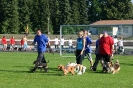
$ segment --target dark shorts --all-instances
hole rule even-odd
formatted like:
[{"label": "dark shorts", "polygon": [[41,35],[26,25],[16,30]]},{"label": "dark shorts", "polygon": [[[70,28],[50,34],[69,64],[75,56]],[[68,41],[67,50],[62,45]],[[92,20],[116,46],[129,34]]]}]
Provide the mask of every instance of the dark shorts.
[{"label": "dark shorts", "polygon": [[76,50],[76,63],[78,64],[82,64],[82,60],[84,59],[84,54],[80,55],[80,54],[82,50]]},{"label": "dark shorts", "polygon": [[106,62],[110,62],[111,55],[106,54],[104,55],[100,54],[100,58],[104,60]]}]

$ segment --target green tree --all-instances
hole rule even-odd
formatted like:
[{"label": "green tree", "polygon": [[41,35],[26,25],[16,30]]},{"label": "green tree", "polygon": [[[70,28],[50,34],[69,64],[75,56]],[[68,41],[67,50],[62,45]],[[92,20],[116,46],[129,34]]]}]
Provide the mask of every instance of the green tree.
[{"label": "green tree", "polygon": [[91,23],[94,22],[95,22],[101,19],[101,14],[102,10],[101,5],[100,6],[99,0],[89,0],[87,1],[88,11],[88,18]]},{"label": "green tree", "polygon": [[88,21],[87,8],[87,4],[86,0],[81,0],[77,1],[79,2],[79,10],[80,16],[79,23],[82,24],[88,24],[89,22]]},{"label": "green tree", "polygon": [[70,3],[71,9],[71,14],[72,24],[78,25],[79,23],[80,16],[79,7],[78,0],[71,0],[71,5]]},{"label": "green tree", "polygon": [[29,0],[18,0],[18,4],[19,2],[18,7],[19,11],[18,9],[19,13],[19,17],[20,25],[20,30],[19,30],[21,34],[21,32],[25,32],[25,31],[27,27],[28,24],[28,32],[29,30],[29,26],[31,26],[30,20],[30,16],[29,5],[29,3],[30,5]]}]

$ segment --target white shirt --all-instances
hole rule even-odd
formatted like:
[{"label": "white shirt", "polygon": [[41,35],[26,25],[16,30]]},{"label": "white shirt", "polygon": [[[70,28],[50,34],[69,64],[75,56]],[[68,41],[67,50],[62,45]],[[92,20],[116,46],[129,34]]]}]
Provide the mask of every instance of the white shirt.
[{"label": "white shirt", "polygon": [[114,45],[116,45],[117,47],[118,39],[116,38],[114,38]]},{"label": "white shirt", "polygon": [[119,46],[123,46],[123,40],[119,40],[118,42]]},{"label": "white shirt", "polygon": [[58,38],[56,38],[54,39],[55,43],[54,41],[55,45],[58,45]]},{"label": "white shirt", "polygon": [[72,44],[72,39],[69,39],[68,41],[68,45],[71,46],[72,46],[73,42]]},{"label": "white shirt", "polygon": [[61,38],[61,42],[60,40],[61,45],[64,45],[64,38]]}]

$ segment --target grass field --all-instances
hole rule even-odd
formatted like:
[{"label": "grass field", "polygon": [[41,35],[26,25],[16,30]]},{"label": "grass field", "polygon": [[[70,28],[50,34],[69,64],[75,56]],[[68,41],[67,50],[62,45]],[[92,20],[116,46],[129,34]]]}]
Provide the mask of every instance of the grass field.
[{"label": "grass field", "polygon": [[[73,77],[70,73],[64,77],[62,71],[58,71],[56,67],[60,64],[64,64],[64,65],[71,61],[72,62],[76,61],[75,60],[75,58],[72,58],[60,57],[59,54],[46,54],[46,58],[50,61],[48,64],[49,68],[49,72],[47,73],[38,71],[34,73],[30,73],[29,70],[32,66],[33,68],[33,62],[36,58],[37,54],[36,52],[1,52],[0,55],[0,88],[133,88],[133,57],[131,56],[115,56],[115,59],[118,59],[121,65],[121,69],[119,73],[114,75],[109,73],[110,74],[101,73],[101,69],[102,69],[100,65],[98,66],[98,70],[95,72],[93,72],[89,70],[90,64],[88,60],[86,58],[83,62],[84,65],[88,68],[84,74],[82,75],[76,75],[76,73]],[[93,54],[93,58],[95,57]]]}]

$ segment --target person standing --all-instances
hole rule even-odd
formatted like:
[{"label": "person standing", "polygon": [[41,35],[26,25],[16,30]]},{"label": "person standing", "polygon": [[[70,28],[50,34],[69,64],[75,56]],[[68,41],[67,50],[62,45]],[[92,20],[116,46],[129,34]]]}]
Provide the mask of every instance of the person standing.
[{"label": "person standing", "polygon": [[14,36],[12,36],[12,38],[10,40],[10,50],[13,51],[14,51],[14,50],[15,46],[14,48],[15,42]]},{"label": "person standing", "polygon": [[68,51],[71,51],[73,47],[72,44],[73,46],[73,41],[71,36],[70,39],[68,41],[68,45],[70,50]]},{"label": "person standing", "polygon": [[81,75],[82,74],[81,70],[83,66],[82,65],[82,60],[84,59],[84,55],[85,43],[85,39],[83,37],[83,31],[79,31],[78,34],[77,42],[76,46],[76,50],[75,54],[76,58],[76,62],[80,69],[78,73],[78,75]]},{"label": "person standing", "polygon": [[26,51],[28,48],[27,41],[27,37],[25,35],[23,39],[24,41],[24,50]]},{"label": "person standing", "polygon": [[122,35],[118,41],[118,54],[123,54],[124,52],[124,47],[123,42],[123,38]]},{"label": "person standing", "polygon": [[20,50],[21,52],[24,48],[24,39],[23,37],[20,41]]},{"label": "person standing", "polygon": [[85,43],[85,55],[87,55],[89,62],[90,60],[90,66],[91,64],[90,69],[91,71],[93,66],[92,54],[91,56],[92,51],[91,47],[90,47],[92,43],[92,41],[90,37],[88,35],[88,31],[86,30],[82,31],[84,32],[84,37],[86,42]]},{"label": "person standing", "polygon": [[[50,47],[50,42],[48,42],[48,39],[46,35],[42,34],[41,30],[38,29],[37,32],[37,34],[34,38],[34,40],[32,44],[35,45],[35,43],[37,43],[37,47],[38,53],[37,60],[36,60],[38,64],[37,66],[39,67],[41,64],[42,63],[46,63],[46,60],[44,56],[44,52],[46,51],[47,43]],[[46,68],[48,68],[47,66]],[[34,70],[33,69],[33,71],[34,71]]]},{"label": "person standing", "polygon": [[118,53],[117,52],[117,48],[118,40],[116,35],[114,38],[114,50],[115,50],[114,54]]},{"label": "person standing", "polygon": [[58,48],[59,41],[57,35],[54,40],[55,48],[55,49],[59,49]]},{"label": "person standing", "polygon": [[114,42],[112,37],[108,35],[107,31],[104,31],[103,34],[103,38],[102,36],[99,42],[99,50],[100,58],[103,58],[104,62],[103,68],[102,72],[107,72],[108,74],[109,70],[109,64],[108,64],[110,61],[110,59],[112,55],[114,48]]},{"label": "person standing", "polygon": [[100,60],[101,64],[103,63],[101,57],[100,59],[99,50],[99,43],[100,39],[103,35],[104,34],[99,34],[98,37],[97,41],[96,39],[96,42],[95,46],[96,44],[95,52],[96,58],[95,56],[95,61],[93,65],[93,71],[96,71],[98,63],[99,63]]},{"label": "person standing", "polygon": [[60,43],[61,45],[61,49],[64,49],[64,45],[65,39],[64,41],[64,36],[62,36],[61,39]]},{"label": "person standing", "polygon": [[1,39],[1,42],[3,46],[3,51],[6,51],[7,47],[7,45],[6,36],[2,36],[4,37]]}]

